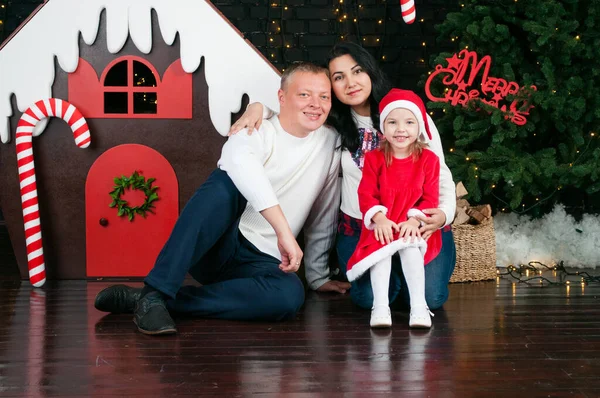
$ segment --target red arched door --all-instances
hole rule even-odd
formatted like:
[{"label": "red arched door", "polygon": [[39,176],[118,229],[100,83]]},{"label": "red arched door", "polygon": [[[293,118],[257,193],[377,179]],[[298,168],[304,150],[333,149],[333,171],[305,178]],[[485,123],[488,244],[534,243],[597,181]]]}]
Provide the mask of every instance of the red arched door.
[{"label": "red arched door", "polygon": [[[178,216],[178,184],[175,173],[171,165],[160,153],[146,146],[135,144],[125,144],[110,149],[100,156],[91,167],[87,177],[85,190],[86,212],[86,268],[88,277],[118,277],[145,276],[151,269],[160,251],[170,234]],[[130,177],[136,171],[147,179],[156,178],[152,185],[157,187],[158,200],[154,202],[154,214],[148,213],[145,218],[137,214],[131,222],[126,216],[119,217],[117,208],[109,208],[112,199],[109,193],[114,189],[114,178]],[[129,202],[130,207],[143,204],[146,195],[140,190],[127,190],[121,197]]]}]

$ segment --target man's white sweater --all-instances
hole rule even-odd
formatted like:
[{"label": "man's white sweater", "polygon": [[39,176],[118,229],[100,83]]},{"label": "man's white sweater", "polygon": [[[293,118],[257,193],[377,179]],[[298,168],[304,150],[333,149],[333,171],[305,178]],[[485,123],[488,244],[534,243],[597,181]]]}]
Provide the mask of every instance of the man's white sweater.
[{"label": "man's white sweater", "polygon": [[340,164],[339,136],[334,130],[324,126],[303,138],[298,138],[284,131],[279,122],[278,115],[268,120],[264,120],[259,130],[250,135],[244,130],[229,138],[223,149],[217,166],[225,171],[248,202],[241,219],[239,229],[246,238],[261,251],[281,260],[281,255],[277,247],[277,238],[272,227],[259,212],[279,204],[294,235],[297,236],[303,227],[305,242],[304,255],[306,278],[311,289],[315,290],[329,280],[328,254],[333,245],[340,199],[340,182],[338,176]]}]

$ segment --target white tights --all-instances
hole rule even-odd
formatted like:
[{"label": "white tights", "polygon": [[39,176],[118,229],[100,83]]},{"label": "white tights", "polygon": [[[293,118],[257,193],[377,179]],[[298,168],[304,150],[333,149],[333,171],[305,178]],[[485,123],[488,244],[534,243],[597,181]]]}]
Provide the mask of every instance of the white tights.
[{"label": "white tights", "polygon": [[[409,247],[399,251],[403,271],[409,292],[411,308],[423,307],[427,306],[425,298],[425,282],[424,259],[418,247]],[[389,306],[389,284],[391,272],[391,256],[380,261],[370,268],[370,275],[373,294],[373,307],[384,306]]]}]

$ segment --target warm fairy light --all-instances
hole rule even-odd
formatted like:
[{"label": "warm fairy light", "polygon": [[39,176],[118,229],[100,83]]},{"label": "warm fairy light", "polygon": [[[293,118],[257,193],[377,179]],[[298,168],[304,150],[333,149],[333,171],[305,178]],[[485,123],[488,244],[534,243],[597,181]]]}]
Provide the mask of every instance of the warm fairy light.
[{"label": "warm fairy light", "polygon": [[478,167],[476,166],[475,165],[474,170],[478,170]]},{"label": "warm fairy light", "polygon": [[272,38],[269,39],[272,43],[274,39]]},{"label": "warm fairy light", "polygon": [[577,40],[581,39],[580,38],[580,36],[578,35],[574,38]]},{"label": "warm fairy light", "polygon": [[347,19],[347,15],[345,13],[343,16],[343,19]]},{"label": "warm fairy light", "polygon": [[596,135],[594,134],[596,133],[592,132],[591,131],[590,136],[594,137]]},{"label": "warm fairy light", "polygon": [[383,54],[382,59],[385,60],[386,56],[384,55]]},{"label": "warm fairy light", "polygon": [[[450,152],[454,152],[454,148],[450,148]],[[433,115],[433,112],[432,113]]]},{"label": "warm fairy light", "polygon": [[492,188],[495,188],[497,186],[494,184],[493,183]]},{"label": "warm fairy light", "polygon": [[424,22],[424,19],[421,19],[420,22]]},{"label": "warm fairy light", "polygon": [[378,38],[375,40],[378,42],[381,40]]},{"label": "warm fairy light", "polygon": [[288,9],[287,5],[285,8],[284,6],[284,10],[288,10]]},{"label": "warm fairy light", "polygon": [[430,112],[430,115],[433,116],[433,112]]},{"label": "warm fairy light", "polygon": [[340,36],[341,39],[345,39],[344,38],[343,34],[342,36]]},{"label": "warm fairy light", "polygon": [[381,23],[384,21],[380,20],[378,22],[379,24],[383,24]]},{"label": "warm fairy light", "polygon": [[357,22],[357,19],[355,18],[354,17],[353,22]]},{"label": "warm fairy light", "polygon": [[468,161],[471,159],[468,157],[465,158],[467,162]]},{"label": "warm fairy light", "polygon": [[454,42],[456,40],[453,38],[451,38],[451,41]]},{"label": "warm fairy light", "polygon": [[285,45],[287,46],[285,47],[290,48],[290,45],[288,44]]},{"label": "warm fairy light", "polygon": [[426,46],[426,42],[422,42],[422,46]]}]

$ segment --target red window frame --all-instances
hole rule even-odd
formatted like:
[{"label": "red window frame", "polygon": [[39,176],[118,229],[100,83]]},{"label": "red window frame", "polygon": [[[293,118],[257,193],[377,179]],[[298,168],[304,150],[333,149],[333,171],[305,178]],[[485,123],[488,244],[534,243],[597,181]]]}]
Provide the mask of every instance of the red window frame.
[{"label": "red window frame", "polygon": [[[152,64],[140,57],[134,56],[123,56],[114,60],[105,67],[100,80],[102,87],[102,103],[104,106],[104,93],[109,92],[121,93],[126,92],[128,96],[127,104],[128,108],[127,113],[104,113],[105,116],[124,117],[151,118],[159,118],[158,105],[157,112],[152,114],[148,113],[134,113],[134,93],[142,92],[143,93],[156,93],[157,101],[159,100],[159,87],[161,83],[159,74]],[[156,81],[156,86],[135,86],[134,82],[133,61],[140,62],[150,69],[154,76]],[[105,81],[106,77],[112,68],[117,64],[124,61],[127,61],[127,86],[106,86]]]}]

